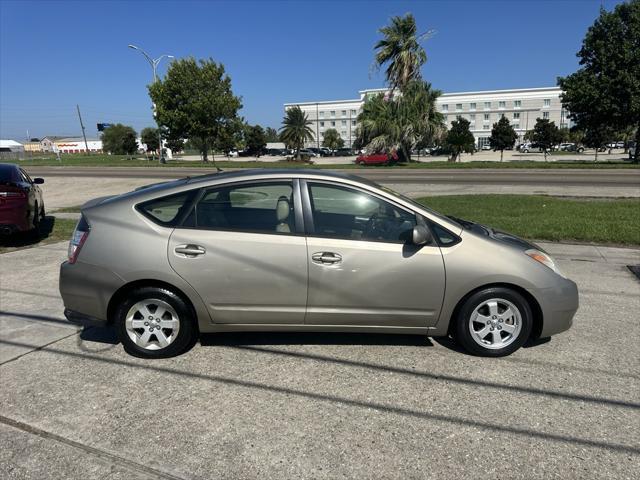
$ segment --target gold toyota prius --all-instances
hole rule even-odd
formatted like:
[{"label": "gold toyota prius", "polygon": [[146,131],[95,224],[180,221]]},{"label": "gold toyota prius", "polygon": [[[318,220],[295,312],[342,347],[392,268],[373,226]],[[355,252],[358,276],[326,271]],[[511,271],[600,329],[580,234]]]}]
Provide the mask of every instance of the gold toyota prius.
[{"label": "gold toyota prius", "polygon": [[442,215],[370,181],[354,176],[319,171],[278,169],[229,172],[182,179],[144,187],[125,194],[93,200],[85,204],[60,273],[60,289],[68,321],[80,324],[114,324],[126,352],[143,357],[165,357],[179,354],[196,342],[199,332],[268,331],[376,332],[454,337],[469,353],[486,356],[505,356],[520,348],[529,338],[546,337],[569,329],[579,304],[576,284],[564,276],[552,258],[536,245],[490,227]]}]

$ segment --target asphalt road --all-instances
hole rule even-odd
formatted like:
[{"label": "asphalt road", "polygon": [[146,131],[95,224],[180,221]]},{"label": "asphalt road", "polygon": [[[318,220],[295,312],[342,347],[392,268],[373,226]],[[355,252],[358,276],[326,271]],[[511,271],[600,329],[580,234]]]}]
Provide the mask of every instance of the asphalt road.
[{"label": "asphalt road", "polygon": [[[460,185],[515,185],[619,187],[640,187],[640,169],[602,170],[566,169],[417,169],[361,168],[350,170],[338,170],[344,173],[352,173],[381,183],[392,184],[437,184]],[[112,167],[26,167],[27,172],[33,176],[54,177],[137,178],[150,178],[169,179],[205,173],[212,173],[213,169],[187,168],[178,168],[134,167],[130,168]]]},{"label": "asphalt road", "polygon": [[543,344],[531,345],[504,359],[488,359],[466,356],[450,342],[416,336],[334,334],[232,334],[208,336],[188,353],[173,359],[146,361],[125,355],[110,329],[77,329],[64,321],[57,286],[58,265],[66,254],[65,242],[0,255],[0,472],[3,479],[59,478],[75,479],[230,478],[254,479],[305,478],[563,479],[637,479],[640,468],[640,327],[640,282],[625,266],[640,263],[640,250],[551,244],[544,245],[559,261],[560,267],[579,284],[581,303],[573,328]]}]

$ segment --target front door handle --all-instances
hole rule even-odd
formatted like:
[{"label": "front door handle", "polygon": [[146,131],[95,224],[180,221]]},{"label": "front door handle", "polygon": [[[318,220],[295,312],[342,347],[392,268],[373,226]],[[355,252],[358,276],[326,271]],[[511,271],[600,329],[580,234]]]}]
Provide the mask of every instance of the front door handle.
[{"label": "front door handle", "polygon": [[176,246],[174,250],[176,254],[189,258],[193,258],[206,253],[206,251],[204,247],[197,245],[189,244],[187,245],[182,245]]},{"label": "front door handle", "polygon": [[331,252],[317,252],[312,255],[312,259],[314,263],[323,264],[335,264],[341,262],[342,258],[339,254]]}]

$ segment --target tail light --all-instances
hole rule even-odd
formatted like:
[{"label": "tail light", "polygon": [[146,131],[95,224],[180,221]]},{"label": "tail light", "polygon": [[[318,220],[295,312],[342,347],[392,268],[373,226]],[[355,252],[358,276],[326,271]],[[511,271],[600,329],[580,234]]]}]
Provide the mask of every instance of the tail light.
[{"label": "tail light", "polygon": [[90,225],[82,214],[77,224],[69,244],[68,253],[68,261],[71,265],[75,263],[82,247],[86,241],[90,232]]},{"label": "tail light", "polygon": [[0,192],[0,198],[9,200],[10,199],[25,199],[27,196],[25,192],[21,190],[17,191],[4,191]]}]

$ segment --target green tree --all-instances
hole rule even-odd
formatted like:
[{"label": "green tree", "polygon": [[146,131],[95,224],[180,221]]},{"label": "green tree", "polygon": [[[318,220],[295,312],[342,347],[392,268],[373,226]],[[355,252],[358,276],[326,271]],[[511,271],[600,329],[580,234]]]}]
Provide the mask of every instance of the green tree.
[{"label": "green tree", "polygon": [[[578,55],[581,68],[569,76],[558,78],[558,83],[564,92],[561,97],[563,105],[570,112],[570,116],[581,129],[592,132],[598,132],[605,124],[620,132],[629,127],[636,127],[636,140],[640,145],[640,0],[633,0],[618,4],[613,11],[608,12],[601,8],[599,16],[587,32]],[[637,148],[634,162],[640,161]]]},{"label": "green tree", "polygon": [[314,140],[313,130],[308,126],[312,123],[298,105],[287,109],[283,121],[283,125],[280,130],[280,138],[287,146],[296,150],[296,157],[299,157],[299,152],[304,146],[305,142]]},{"label": "green tree", "polygon": [[169,136],[182,138],[197,139],[204,163],[208,161],[208,151],[220,136],[224,136],[229,129],[234,129],[238,111],[242,106],[240,98],[233,95],[230,78],[225,72],[224,66],[210,59],[197,62],[193,57],[173,61],[170,65],[165,78],[148,86],[152,101],[156,104],[157,120],[159,124],[167,129]]},{"label": "green tree", "polygon": [[265,133],[262,127],[258,125],[253,126],[249,125],[245,125],[244,134],[245,145],[248,152],[252,155],[257,157],[261,154],[263,149],[266,145],[266,138]]},{"label": "green tree", "polygon": [[514,129],[507,118],[503,116],[499,120],[498,122],[493,124],[491,135],[489,138],[490,147],[495,151],[500,149],[501,155],[500,160],[503,161],[503,155],[504,149],[508,149],[513,148],[518,136]]},{"label": "green tree", "polygon": [[101,138],[103,145],[103,150],[109,153],[117,155],[132,155],[138,151],[138,145],[136,139],[136,131],[131,127],[119,123],[110,126],[103,131]]},{"label": "green tree", "polygon": [[546,162],[549,150],[555,145],[562,141],[562,135],[555,123],[547,119],[537,118],[530,138],[533,143],[543,150],[545,160]]},{"label": "green tree", "polygon": [[421,76],[420,69],[427,61],[427,55],[420,43],[429,36],[431,32],[418,34],[415,19],[412,14],[408,13],[404,17],[396,16],[392,17],[390,25],[383,27],[379,31],[384,37],[373,46],[376,52],[374,65],[378,69],[386,65],[385,76],[391,90],[397,89],[404,91],[405,87],[413,80],[419,80]]},{"label": "green tree", "polygon": [[445,139],[445,144],[451,151],[450,161],[455,162],[460,158],[461,153],[472,153],[475,149],[475,139],[469,128],[470,122],[464,118],[460,118],[453,121],[450,129],[447,133]]},{"label": "green tree", "polygon": [[269,143],[280,142],[279,135],[277,131],[277,130],[271,127],[267,127],[265,130],[265,141]]},{"label": "green tree", "polygon": [[322,146],[330,149],[335,150],[344,146],[344,141],[341,137],[336,129],[330,128],[325,131],[323,137]]},{"label": "green tree", "polygon": [[141,143],[146,145],[146,152],[155,152],[159,150],[158,128],[146,127],[141,132]]},{"label": "green tree", "polygon": [[389,98],[383,94],[379,94],[368,99],[364,104],[358,119],[360,125],[357,131],[356,145],[365,147],[368,152],[389,152],[396,151],[401,161],[411,161],[411,151],[421,142],[428,143],[439,137],[444,129],[442,114],[436,110],[436,99],[442,92],[431,89],[431,84],[416,79],[405,86],[404,94]]},{"label": "green tree", "polygon": [[586,146],[595,150],[594,162],[598,160],[598,151],[604,151],[607,143],[611,141],[611,139],[615,137],[615,131],[610,127],[605,125],[603,126],[590,126],[584,133],[583,141]]},{"label": "green tree", "polygon": [[172,153],[172,154],[176,154],[184,150],[184,141],[182,138],[169,136],[166,140],[166,147],[170,149]]}]

